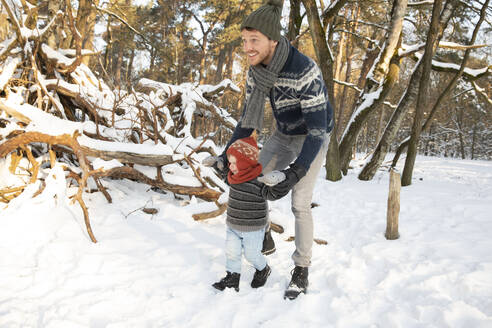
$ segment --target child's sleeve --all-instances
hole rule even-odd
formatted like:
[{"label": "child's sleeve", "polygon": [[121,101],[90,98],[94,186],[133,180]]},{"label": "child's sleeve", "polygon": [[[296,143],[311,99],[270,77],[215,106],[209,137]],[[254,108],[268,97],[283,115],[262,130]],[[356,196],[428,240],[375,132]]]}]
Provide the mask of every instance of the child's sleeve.
[{"label": "child's sleeve", "polygon": [[277,200],[283,197],[288,194],[289,190],[287,192],[283,191],[277,190],[276,186],[270,186],[263,184],[262,188],[261,189],[261,194],[264,199],[272,201]]}]

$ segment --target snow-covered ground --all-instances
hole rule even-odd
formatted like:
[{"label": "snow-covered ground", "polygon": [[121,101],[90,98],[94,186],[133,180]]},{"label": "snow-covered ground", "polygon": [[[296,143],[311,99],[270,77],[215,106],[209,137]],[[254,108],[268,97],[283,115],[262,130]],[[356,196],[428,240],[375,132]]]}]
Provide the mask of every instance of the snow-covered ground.
[{"label": "snow-covered ground", "polygon": [[[255,270],[244,261],[240,291],[217,292],[210,285],[224,275],[224,216],[197,223],[191,217],[196,200],[187,205],[173,196],[153,192],[146,186],[123,180],[105,180],[114,203],[109,204],[101,193],[84,194],[97,244],[89,241],[79,204],[71,205],[67,197],[76,189],[66,189],[61,168],[51,170],[45,191],[34,199],[30,196],[39,188],[34,185],[7,206],[0,207],[0,327],[324,327],[492,327],[492,162],[419,157],[415,167],[413,184],[401,191],[400,239],[391,242],[384,239],[389,173],[380,171],[371,182],[359,181],[356,176],[358,165],[339,183],[324,181],[324,172],[320,173],[313,201],[321,205],[314,208],[315,237],[326,240],[328,245],[314,244],[309,293],[292,302],[282,298],[293,265],[290,257],[295,243],[285,241],[293,232],[293,217],[290,211],[290,199],[286,198],[271,204],[271,219],[285,227],[285,234],[274,234],[278,251],[267,258],[273,270],[265,288],[252,289],[249,285]],[[158,214],[148,215],[138,209],[144,206],[158,208]]]}]

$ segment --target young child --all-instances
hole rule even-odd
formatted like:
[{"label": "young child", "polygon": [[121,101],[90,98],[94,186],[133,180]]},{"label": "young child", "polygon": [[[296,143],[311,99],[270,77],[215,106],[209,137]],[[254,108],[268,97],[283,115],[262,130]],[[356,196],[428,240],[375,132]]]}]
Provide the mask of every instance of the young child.
[{"label": "young child", "polygon": [[227,226],[226,237],[226,276],[219,281],[213,284],[215,288],[222,291],[226,288],[233,288],[238,292],[241,269],[242,252],[244,249],[244,256],[256,269],[251,285],[252,289],[264,286],[271,271],[264,256],[261,252],[263,244],[264,234],[268,219],[268,205],[266,199],[273,200],[278,199],[272,186],[259,182],[257,178],[262,173],[262,167],[258,160],[259,151],[254,135],[249,137],[237,140],[229,146],[226,153],[229,163],[230,170],[227,177],[228,182],[230,186],[226,222]]}]

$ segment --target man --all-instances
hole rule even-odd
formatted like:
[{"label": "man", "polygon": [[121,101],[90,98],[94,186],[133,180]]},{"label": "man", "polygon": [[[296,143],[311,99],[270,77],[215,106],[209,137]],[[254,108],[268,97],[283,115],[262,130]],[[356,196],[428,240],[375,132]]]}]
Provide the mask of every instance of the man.
[{"label": "man", "polygon": [[[333,127],[333,111],[328,101],[327,91],[320,71],[314,61],[301,53],[291,45],[285,37],[280,35],[281,26],[280,21],[283,1],[271,0],[250,14],[241,25],[241,32],[244,52],[248,59],[250,66],[247,74],[245,103],[241,117],[225,150],[236,140],[249,136],[254,129],[261,131],[263,123],[265,99],[269,99],[276,122],[276,131],[265,143],[260,153],[259,160],[263,167],[263,174],[281,169],[286,179],[273,187],[279,197],[285,196],[292,189],[292,210],[295,217],[295,241],[296,249],[292,256],[295,265],[289,285],[285,291],[284,298],[294,299],[301,293],[305,293],[308,286],[308,268],[311,263],[313,236],[313,221],[311,211],[312,195],[317,176],[323,164],[328,145],[329,135]],[[212,164],[221,172],[227,169],[225,155],[216,157]],[[265,236],[265,241],[270,240],[270,249],[275,248],[269,230]],[[263,249],[264,253],[268,253],[269,249]]]}]

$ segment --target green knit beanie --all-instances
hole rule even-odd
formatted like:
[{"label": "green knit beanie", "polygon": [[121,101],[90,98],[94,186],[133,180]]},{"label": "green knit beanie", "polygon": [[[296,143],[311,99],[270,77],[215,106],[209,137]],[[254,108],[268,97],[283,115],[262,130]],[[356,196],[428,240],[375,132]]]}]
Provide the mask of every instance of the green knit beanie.
[{"label": "green knit beanie", "polygon": [[280,23],[281,16],[283,3],[283,0],[268,0],[266,3],[253,12],[245,19],[240,28],[242,30],[247,27],[255,29],[259,31],[271,39],[277,41],[280,39],[281,24]]}]

